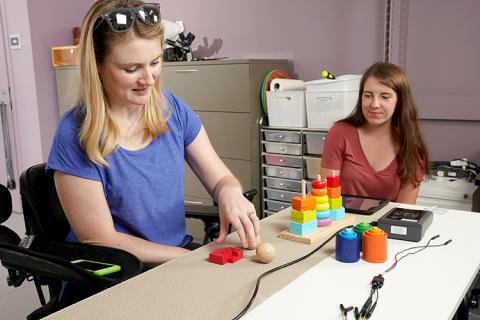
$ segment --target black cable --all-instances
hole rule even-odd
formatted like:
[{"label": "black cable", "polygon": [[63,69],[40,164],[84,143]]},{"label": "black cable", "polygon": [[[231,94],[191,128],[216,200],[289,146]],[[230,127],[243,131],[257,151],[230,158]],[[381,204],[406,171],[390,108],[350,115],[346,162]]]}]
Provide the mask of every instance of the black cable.
[{"label": "black cable", "polygon": [[[410,247],[403,250],[394,255],[395,262],[387,269],[381,274],[383,274],[387,273],[394,269],[398,263],[400,261],[409,255],[417,254],[418,253],[426,249],[427,248],[439,247],[447,245],[452,241],[451,239],[442,244],[430,245],[430,241],[437,239],[440,235],[436,235],[429,240],[426,245]],[[401,258],[397,259],[397,255],[398,256],[403,253],[410,250],[414,250],[415,249],[420,249],[414,252],[410,252],[401,257]]]},{"label": "black cable", "polygon": [[312,255],[318,251],[322,248],[340,232],[347,228],[352,228],[354,225],[350,225],[341,229],[336,232],[316,248],[309,253],[297,259],[276,267],[265,272],[258,277],[254,291],[249,301],[242,311],[236,316],[231,320],[237,320],[244,316],[251,306],[257,294],[261,280],[268,275],[304,260]]},{"label": "black cable", "polygon": [[372,306],[371,307],[367,312],[364,319],[367,320],[371,317],[377,305],[378,300],[379,296],[378,289],[376,289],[376,299]]},{"label": "black cable", "polygon": [[[418,246],[412,247],[407,248],[401,251],[396,253],[394,257],[394,262],[390,267],[386,269],[383,273],[384,274],[394,269],[399,261],[404,257],[397,259],[397,256],[407,251],[419,248],[422,248],[419,250],[423,250],[428,247],[431,241],[439,237],[436,235],[429,240],[426,245],[422,246]],[[415,252],[416,253],[419,251]]]},{"label": "black cable", "polygon": [[[378,291],[383,285],[384,279],[381,275],[389,272],[393,270],[401,260],[410,255],[416,254],[428,248],[445,246],[452,242],[451,238],[443,244],[438,244],[430,245],[431,241],[432,241],[440,237],[436,235],[429,240],[426,245],[410,247],[403,250],[395,254],[394,259],[394,263],[381,274],[373,278],[372,282],[372,286],[370,294],[359,312],[357,308],[355,308],[355,319],[368,320],[372,315],[378,303],[378,299],[379,295]],[[408,251],[415,250],[415,249],[419,249],[412,252],[407,253],[398,259],[398,256]],[[372,304],[372,300],[375,293],[376,295],[376,299]]]}]

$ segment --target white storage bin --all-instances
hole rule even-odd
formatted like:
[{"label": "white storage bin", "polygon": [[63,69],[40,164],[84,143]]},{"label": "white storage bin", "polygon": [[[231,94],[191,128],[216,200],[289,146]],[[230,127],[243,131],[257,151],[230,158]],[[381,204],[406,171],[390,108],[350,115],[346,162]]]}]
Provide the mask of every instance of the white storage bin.
[{"label": "white storage bin", "polygon": [[327,133],[325,132],[305,132],[305,135],[307,147],[307,153],[310,154],[321,155],[323,152],[323,150]]},{"label": "white storage bin", "polygon": [[313,92],[336,92],[355,91],[359,91],[359,88],[362,75],[343,75],[333,79],[323,79],[310,81],[305,83],[306,87],[306,91]]},{"label": "white storage bin", "polygon": [[313,157],[309,157],[305,156],[304,158],[306,163],[307,171],[307,177],[310,179],[316,179],[317,177],[320,173],[321,162],[321,158]]},{"label": "white storage bin", "polygon": [[270,126],[289,127],[306,127],[307,123],[305,100],[305,91],[279,91],[273,92],[267,91],[267,95],[268,117]]},{"label": "white storage bin", "polygon": [[360,75],[345,75],[332,80],[328,79],[317,80],[306,83],[307,87],[306,98],[307,122],[309,128],[317,128],[327,130],[337,121],[349,115],[353,110],[358,100],[359,88],[361,77]]}]

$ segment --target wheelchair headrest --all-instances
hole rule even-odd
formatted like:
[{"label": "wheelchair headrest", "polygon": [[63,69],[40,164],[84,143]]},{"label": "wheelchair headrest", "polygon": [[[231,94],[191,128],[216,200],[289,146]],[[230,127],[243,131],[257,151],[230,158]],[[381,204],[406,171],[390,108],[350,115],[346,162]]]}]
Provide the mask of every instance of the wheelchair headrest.
[{"label": "wheelchair headrest", "polygon": [[6,221],[10,216],[12,212],[12,200],[10,192],[4,185],[0,184],[0,224]]}]

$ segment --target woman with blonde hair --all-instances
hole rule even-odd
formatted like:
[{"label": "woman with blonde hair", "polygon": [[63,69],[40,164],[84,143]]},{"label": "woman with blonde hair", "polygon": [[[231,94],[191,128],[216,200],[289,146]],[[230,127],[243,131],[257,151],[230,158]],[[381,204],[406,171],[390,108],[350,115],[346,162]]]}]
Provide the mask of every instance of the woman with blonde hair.
[{"label": "woman with blonde hair", "polygon": [[325,176],[335,174],[340,176],[342,193],[363,196],[385,198],[394,201],[415,204],[420,184],[424,177],[429,175],[429,161],[427,148],[419,128],[417,114],[407,76],[401,68],[391,63],[378,62],[374,64],[363,74],[360,84],[359,96],[357,104],[352,114],[345,119],[338,121],[328,132],[323,153],[321,174]]},{"label": "woman with blonde hair", "polygon": [[61,203],[72,229],[66,241],[77,241],[121,248],[139,257],[146,265],[154,266],[186,253],[191,237],[186,234],[183,181],[184,181],[184,158],[219,205],[221,227],[219,242],[225,239],[229,224],[235,228],[244,247],[256,247],[255,238],[259,231],[259,222],[252,204],[243,197],[241,186],[214,151],[198,116],[185,104],[171,93],[161,89],[160,84],[164,39],[164,31],[160,20],[160,6],[156,3],[145,3],[140,0],[98,0],[92,6],[83,19],[80,47],[80,95],[78,104],[66,113],[60,120],[47,163],[47,172],[53,175]]}]

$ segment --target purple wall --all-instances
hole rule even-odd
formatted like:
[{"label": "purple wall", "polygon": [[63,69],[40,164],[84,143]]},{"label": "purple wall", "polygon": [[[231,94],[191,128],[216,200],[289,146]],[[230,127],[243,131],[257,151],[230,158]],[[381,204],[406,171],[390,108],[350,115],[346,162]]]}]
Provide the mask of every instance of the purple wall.
[{"label": "purple wall", "polygon": [[[8,34],[20,33],[21,41],[21,50],[11,50],[7,42],[5,54],[9,70],[8,78],[11,89],[11,94],[13,126],[10,128],[11,134],[15,179],[18,186],[20,173],[26,168],[34,164],[42,161],[42,155],[39,117],[39,113],[36,96],[36,85],[34,79],[32,50],[26,0],[2,0],[2,19],[4,39],[8,39]],[[14,211],[20,212],[21,210],[19,190],[18,187],[12,193]]]},{"label": "purple wall", "polygon": [[320,78],[321,71],[328,68],[333,74],[360,73],[370,64],[382,59],[383,43],[384,1],[374,0],[352,1],[324,0],[295,1],[285,0],[262,0],[226,1],[218,0],[196,1],[161,1],[162,17],[169,20],[184,20],[186,29],[197,36],[193,44],[194,56],[204,56],[238,58],[273,58],[288,59],[293,62],[295,76],[306,81]]},{"label": "purple wall", "polygon": [[474,0],[441,1],[437,0],[427,0],[417,1],[401,0],[396,2],[394,19],[395,39],[392,49],[394,61],[404,67],[410,78],[422,126],[429,148],[431,160],[450,160],[454,158],[465,158],[480,164],[480,77],[480,65],[477,61],[480,56],[480,38],[478,34],[480,23],[478,16],[480,9],[480,1]]},{"label": "purple wall", "polygon": [[40,1],[36,0],[27,0],[31,35],[36,88],[37,90],[37,102],[40,110],[39,115],[40,127],[42,139],[42,150],[44,159],[47,159],[58,120],[58,107],[56,91],[54,70],[52,66],[51,52],[51,48],[55,46],[61,46],[72,45],[72,28],[80,25],[84,14],[93,2],[93,0],[44,0]]}]

